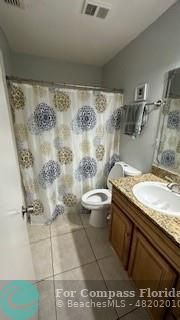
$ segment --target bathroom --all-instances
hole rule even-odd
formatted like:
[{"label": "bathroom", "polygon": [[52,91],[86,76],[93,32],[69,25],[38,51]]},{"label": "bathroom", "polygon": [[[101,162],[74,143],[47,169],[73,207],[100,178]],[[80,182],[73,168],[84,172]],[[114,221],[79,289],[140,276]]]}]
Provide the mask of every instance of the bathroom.
[{"label": "bathroom", "polygon": [[[180,133],[180,2],[173,0],[104,0],[75,0],[35,0],[1,0],[0,5],[0,133],[1,158],[0,173],[1,181],[0,204],[0,251],[1,255],[0,272],[0,319],[28,319],[59,320],[83,319],[132,320],[141,319],[170,320],[179,319],[180,293]],[[3,297],[8,285],[11,294],[15,286],[22,294],[14,293],[15,302],[21,306],[29,304],[32,308],[8,308]],[[155,297],[158,291],[169,293],[170,299],[164,298],[162,308],[157,303]],[[147,300],[147,289],[151,289]]]}]

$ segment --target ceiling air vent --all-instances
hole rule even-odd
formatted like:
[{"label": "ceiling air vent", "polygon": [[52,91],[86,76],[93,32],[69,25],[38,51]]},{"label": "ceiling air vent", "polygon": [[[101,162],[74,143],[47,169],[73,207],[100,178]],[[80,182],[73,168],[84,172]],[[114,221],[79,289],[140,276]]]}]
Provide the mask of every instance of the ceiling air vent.
[{"label": "ceiling air vent", "polygon": [[109,4],[102,3],[98,1],[98,2],[91,0],[85,0],[84,3],[82,13],[88,15],[95,17],[96,17],[100,18],[105,19],[107,15],[111,8]]},{"label": "ceiling air vent", "polygon": [[94,16],[97,9],[97,6],[92,4],[87,4],[85,11],[85,14],[89,15]]},{"label": "ceiling air vent", "polygon": [[99,7],[98,11],[96,16],[100,18],[105,19],[110,9],[102,7]]},{"label": "ceiling air vent", "polygon": [[4,0],[4,4],[5,3],[14,7],[21,8],[23,8],[23,0]]}]

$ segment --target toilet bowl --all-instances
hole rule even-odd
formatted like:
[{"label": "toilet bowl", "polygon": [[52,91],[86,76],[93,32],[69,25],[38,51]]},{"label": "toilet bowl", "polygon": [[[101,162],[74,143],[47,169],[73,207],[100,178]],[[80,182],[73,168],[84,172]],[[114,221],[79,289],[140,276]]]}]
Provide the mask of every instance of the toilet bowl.
[{"label": "toilet bowl", "polygon": [[92,226],[99,227],[104,227],[106,224],[106,219],[109,207],[110,207],[112,195],[111,191],[107,189],[95,189],[86,193],[82,196],[82,200],[81,202],[83,207],[87,209],[91,210],[90,218],[89,222]]},{"label": "toilet bowl", "polygon": [[83,207],[91,211],[89,222],[92,226],[101,228],[106,226],[107,222],[107,215],[108,215],[111,203],[112,195],[112,186],[110,182],[111,179],[117,179],[121,177],[128,176],[136,176],[141,174],[141,172],[135,168],[134,168],[123,162],[116,162],[109,174],[107,180],[107,185],[108,189],[95,189],[88,192],[83,195],[81,199],[81,203]]}]

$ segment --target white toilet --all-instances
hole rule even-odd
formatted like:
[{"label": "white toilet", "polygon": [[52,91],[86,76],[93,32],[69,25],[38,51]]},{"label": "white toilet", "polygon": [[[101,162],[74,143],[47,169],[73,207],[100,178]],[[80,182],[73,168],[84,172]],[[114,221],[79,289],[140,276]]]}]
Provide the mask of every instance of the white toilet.
[{"label": "white toilet", "polygon": [[117,162],[113,167],[110,172],[107,179],[107,185],[108,189],[95,189],[88,192],[83,195],[81,201],[82,206],[87,209],[91,210],[90,218],[89,222],[91,226],[102,228],[100,227],[105,227],[107,223],[107,215],[109,211],[111,203],[112,195],[112,186],[110,182],[108,181],[111,179],[117,179],[121,177],[128,176],[136,176],[141,175],[141,171],[138,170],[127,164],[123,162]]}]

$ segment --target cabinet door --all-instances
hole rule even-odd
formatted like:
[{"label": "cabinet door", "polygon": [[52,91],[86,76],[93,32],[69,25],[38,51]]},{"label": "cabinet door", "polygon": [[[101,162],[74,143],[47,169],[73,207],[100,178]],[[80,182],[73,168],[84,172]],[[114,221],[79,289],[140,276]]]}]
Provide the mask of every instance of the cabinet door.
[{"label": "cabinet door", "polygon": [[[179,318],[180,320],[180,307],[179,309],[180,303],[180,298],[178,297],[176,297],[175,302],[175,306],[177,307],[173,307],[171,311],[174,316],[174,318],[178,320]],[[178,278],[176,286],[176,291],[180,291],[180,275],[178,275]]]},{"label": "cabinet door", "polygon": [[[166,261],[159,253],[146,239],[136,228],[135,228],[132,242],[132,246],[129,264],[128,272],[134,281],[138,289],[148,288],[152,291],[161,291],[166,288],[168,289],[172,288],[175,283],[176,278],[176,274],[169,264]],[[153,314],[153,319],[163,319],[165,308],[153,308],[148,310]]]},{"label": "cabinet door", "polygon": [[111,234],[110,239],[113,247],[119,256],[124,267],[127,268],[130,248],[130,244],[132,232],[132,226],[133,226],[131,222],[121,210],[113,204],[112,205],[112,215]]}]

